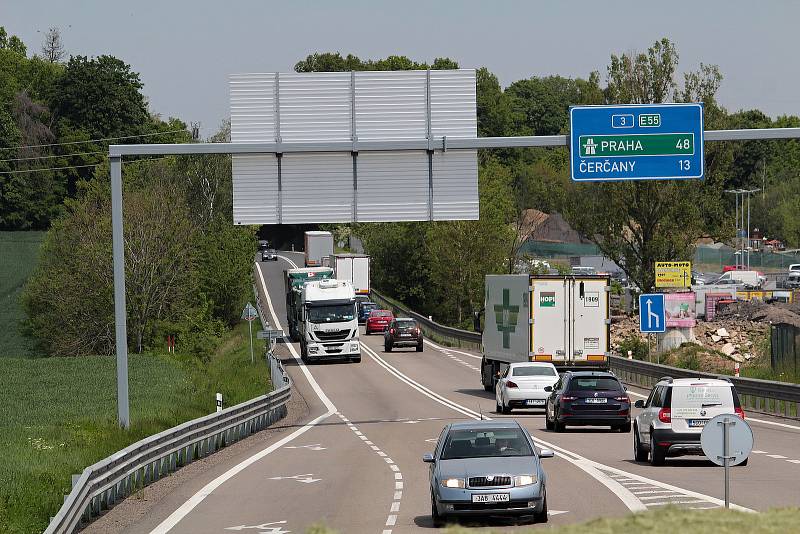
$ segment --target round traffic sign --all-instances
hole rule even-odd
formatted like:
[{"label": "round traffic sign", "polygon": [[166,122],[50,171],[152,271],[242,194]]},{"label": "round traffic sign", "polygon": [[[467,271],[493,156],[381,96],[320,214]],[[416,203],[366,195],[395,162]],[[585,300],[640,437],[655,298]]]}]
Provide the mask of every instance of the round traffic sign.
[{"label": "round traffic sign", "polygon": [[717,465],[724,466],[724,435],[726,427],[728,431],[728,455],[730,459],[729,465],[734,466],[743,462],[749,455],[752,449],[754,440],[752,430],[748,423],[737,415],[733,414],[723,414],[715,417],[707,422],[701,434],[701,444],[704,454]]}]

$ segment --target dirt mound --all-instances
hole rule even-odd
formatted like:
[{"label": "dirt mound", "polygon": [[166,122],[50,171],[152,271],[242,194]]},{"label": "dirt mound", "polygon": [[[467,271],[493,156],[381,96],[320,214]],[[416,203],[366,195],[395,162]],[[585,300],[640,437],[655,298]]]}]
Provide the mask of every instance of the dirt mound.
[{"label": "dirt mound", "polygon": [[729,304],[717,312],[716,320],[739,319],[754,322],[773,324],[787,324],[800,327],[800,303],[787,304],[777,303],[766,303],[759,301],[746,301]]}]

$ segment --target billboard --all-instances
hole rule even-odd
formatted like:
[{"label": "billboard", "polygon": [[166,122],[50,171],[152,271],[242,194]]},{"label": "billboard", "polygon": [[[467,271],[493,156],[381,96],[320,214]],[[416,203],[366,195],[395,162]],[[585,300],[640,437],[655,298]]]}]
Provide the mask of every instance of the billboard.
[{"label": "billboard", "polygon": [[674,328],[678,327],[685,328],[694,327],[696,324],[696,309],[695,296],[693,292],[687,292],[683,293],[669,293],[664,295],[665,304],[666,328]]},{"label": "billboard", "polygon": [[692,275],[691,272],[691,262],[685,261],[677,262],[656,262],[655,267],[655,282],[657,288],[690,288]]}]

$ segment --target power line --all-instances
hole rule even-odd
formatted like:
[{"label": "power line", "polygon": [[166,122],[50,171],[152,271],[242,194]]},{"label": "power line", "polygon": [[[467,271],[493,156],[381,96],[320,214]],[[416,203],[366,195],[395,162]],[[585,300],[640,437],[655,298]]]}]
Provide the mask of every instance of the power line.
[{"label": "power line", "polygon": [[36,145],[27,145],[21,146],[0,148],[0,150],[12,150],[32,148],[39,148],[70,145],[81,144],[96,142],[130,139],[163,135],[174,133],[187,133],[186,130],[180,129],[182,130],[175,130],[127,136],[102,138],[68,142]]},{"label": "power line", "polygon": [[[104,163],[98,163],[96,164],[89,164],[69,166],[45,168],[27,169],[8,171],[0,171],[0,174],[6,175],[11,174],[27,173],[62,170],[81,168],[96,167]],[[145,159],[139,160],[125,161],[121,162],[125,165],[136,163],[155,161],[169,158],[170,156],[164,156],[162,157]]]},{"label": "power line", "polygon": [[45,159],[64,158],[68,157],[89,155],[104,154],[108,153],[105,151],[95,151],[91,152],[85,152],[66,154],[58,155],[54,155],[34,156],[30,157],[16,158],[0,159],[0,162],[6,162],[25,161],[41,159]]}]

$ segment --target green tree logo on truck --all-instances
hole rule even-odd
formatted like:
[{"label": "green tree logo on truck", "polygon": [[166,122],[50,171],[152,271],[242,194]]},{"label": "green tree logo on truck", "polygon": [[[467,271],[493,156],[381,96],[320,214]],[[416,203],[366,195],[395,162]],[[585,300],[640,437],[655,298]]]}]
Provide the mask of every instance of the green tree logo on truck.
[{"label": "green tree logo on truck", "polygon": [[510,334],[514,332],[518,322],[519,306],[510,304],[510,293],[509,289],[503,289],[503,302],[494,306],[497,328],[498,332],[502,332],[503,344],[503,348],[510,349]]}]

